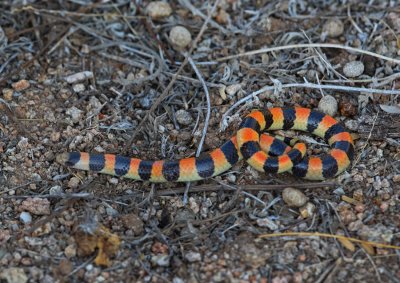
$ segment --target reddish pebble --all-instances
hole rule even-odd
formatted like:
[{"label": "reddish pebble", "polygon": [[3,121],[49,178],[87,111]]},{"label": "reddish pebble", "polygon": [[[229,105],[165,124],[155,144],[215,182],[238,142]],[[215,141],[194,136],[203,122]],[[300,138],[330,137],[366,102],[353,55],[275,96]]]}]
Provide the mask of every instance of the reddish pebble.
[{"label": "reddish pebble", "polygon": [[361,204],[357,204],[355,207],[356,212],[360,213],[364,212],[365,208],[365,205]]},{"label": "reddish pebble", "polygon": [[339,110],[341,115],[347,117],[351,117],[356,115],[357,113],[357,107],[352,104],[351,102],[347,101],[343,102],[341,102],[339,106]]},{"label": "reddish pebble", "polygon": [[20,80],[20,81],[13,83],[12,86],[15,91],[22,91],[30,87],[30,85],[29,81],[25,80]]},{"label": "reddish pebble", "polygon": [[386,212],[389,207],[389,206],[388,202],[382,202],[380,206],[380,208],[383,213]]}]

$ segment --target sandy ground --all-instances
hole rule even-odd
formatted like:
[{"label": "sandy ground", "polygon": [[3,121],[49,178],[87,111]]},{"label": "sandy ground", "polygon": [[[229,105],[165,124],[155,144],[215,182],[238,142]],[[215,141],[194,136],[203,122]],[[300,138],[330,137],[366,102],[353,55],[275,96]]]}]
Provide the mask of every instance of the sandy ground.
[{"label": "sandy ground", "polygon": [[[148,5],[148,1],[89,2],[69,1],[32,1],[24,7],[17,1],[4,1],[0,6],[0,176],[0,281],[9,282],[355,282],[400,282],[400,204],[400,118],[399,113],[400,75],[400,10],[395,1],[372,1],[371,5],[355,2],[340,5],[333,1],[262,1],[220,0],[209,18],[213,3],[205,4],[183,0]],[[241,161],[225,174],[205,181],[191,183],[189,191],[185,195],[185,183],[152,184],[70,169],[56,162],[56,155],[68,151],[106,152],[154,160],[194,156],[199,146],[205,151],[218,147],[235,133],[241,120],[252,108],[299,106],[317,109],[322,97],[333,96],[324,109],[333,108],[335,117],[351,130],[355,139],[355,160],[348,170],[336,178],[320,182],[301,180],[289,174],[260,174]],[[309,147],[308,153],[321,153],[328,149],[320,139],[302,135]],[[290,203],[281,192],[290,187],[289,192]],[[172,31],[177,25],[185,28],[174,35]],[[245,97],[248,101],[239,105],[233,105]],[[200,146],[205,126],[205,143]],[[283,133],[297,138],[298,133]],[[206,106],[209,92],[210,107]]]}]

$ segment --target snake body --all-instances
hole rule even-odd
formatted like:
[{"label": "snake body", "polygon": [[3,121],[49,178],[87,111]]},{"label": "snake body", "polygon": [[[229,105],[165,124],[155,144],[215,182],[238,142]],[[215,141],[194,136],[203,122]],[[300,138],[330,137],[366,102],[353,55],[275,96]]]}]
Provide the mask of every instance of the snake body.
[{"label": "snake body", "polygon": [[[261,111],[257,110],[252,112],[244,118],[236,135],[226,142],[220,147],[197,158],[193,157],[176,160],[162,160],[152,161],[126,157],[112,154],[95,154],[83,152],[75,152],[63,153],[56,158],[59,163],[78,169],[94,171],[101,173],[133,179],[154,182],[183,182],[200,180],[216,176],[228,170],[236,163],[243,158],[253,167],[257,170],[263,172],[279,173],[290,171],[296,176],[312,180],[323,180],[337,175],[344,171],[350,164],[354,156],[354,145],[350,133],[332,117],[310,109],[297,107],[293,108],[283,108],[277,107]],[[308,132],[323,138],[331,146],[331,150],[321,157],[314,156],[304,157],[306,150],[304,143],[298,143],[291,147],[279,139],[261,133],[265,130],[280,130],[298,130]]]}]

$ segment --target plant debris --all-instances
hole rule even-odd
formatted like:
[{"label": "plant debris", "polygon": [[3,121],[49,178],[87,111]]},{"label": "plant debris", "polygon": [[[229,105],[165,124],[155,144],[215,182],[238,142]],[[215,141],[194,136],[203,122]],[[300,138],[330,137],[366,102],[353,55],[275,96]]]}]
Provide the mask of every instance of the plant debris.
[{"label": "plant debris", "polygon": [[[151,282],[400,282],[400,208],[400,11],[397,1],[283,1],[240,1],[236,0],[202,1],[179,0],[173,1],[36,1],[0,1],[0,257],[0,280],[6,282]],[[57,155],[70,151],[110,153],[152,160],[189,158],[218,147],[235,134],[243,117],[251,110],[285,106],[301,106],[330,113],[350,130],[355,138],[355,159],[350,168],[336,178],[319,182],[310,182],[285,174],[260,174],[241,161],[226,173],[208,180],[182,185],[174,183],[152,184],[70,169],[56,162]],[[312,136],[281,130],[278,134],[307,141],[308,154],[323,154],[329,146]],[[301,201],[287,204],[286,188],[290,188],[289,197],[296,195]]]}]

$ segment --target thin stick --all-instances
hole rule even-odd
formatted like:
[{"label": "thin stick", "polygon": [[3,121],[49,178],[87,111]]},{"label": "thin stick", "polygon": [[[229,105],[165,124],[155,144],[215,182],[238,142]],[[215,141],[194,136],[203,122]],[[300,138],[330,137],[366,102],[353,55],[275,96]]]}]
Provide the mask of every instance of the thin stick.
[{"label": "thin stick", "polygon": [[282,233],[264,234],[263,234],[258,237],[266,239],[264,238],[283,237],[322,237],[348,240],[352,242],[363,244],[365,244],[378,248],[382,248],[400,250],[400,246],[398,246],[386,244],[376,242],[360,240],[355,238],[343,236],[344,235],[329,234],[317,232],[286,232]]},{"label": "thin stick", "polygon": [[359,150],[360,154],[357,157],[352,166],[352,168],[356,168],[355,167],[358,163],[360,160],[365,149],[368,145],[369,141],[371,138],[373,130],[374,130],[375,124],[379,115],[379,113],[378,111],[376,115],[375,115],[371,129],[367,138],[364,145],[360,151]]},{"label": "thin stick", "polygon": [[[178,74],[177,79],[191,82],[191,83],[199,85],[201,82],[199,80],[185,76],[181,75],[179,75]],[[208,87],[215,88],[220,88],[226,85],[216,83],[206,82],[206,84]],[[163,71],[162,73],[168,76],[174,76],[174,74],[167,71]]]},{"label": "thin stick", "polygon": [[[281,190],[289,186],[300,189],[309,189],[326,188],[332,188],[338,185],[332,182],[321,182],[319,183],[302,183],[304,184],[299,183],[287,184],[267,185],[261,184],[240,186],[240,190],[241,189],[245,191],[266,191]],[[202,185],[191,188],[191,192],[194,193],[208,192],[212,191],[214,192],[220,190],[231,191],[235,191],[235,188],[221,184],[210,184],[208,185]],[[156,191],[155,196],[172,196],[185,193],[185,187],[180,187],[175,189],[169,189]]]},{"label": "thin stick", "polygon": [[[210,98],[207,86],[201,74],[191,57],[187,55],[188,61],[191,66],[195,72],[202,85],[204,92],[206,96],[207,106],[207,110],[205,122],[203,129],[201,140],[200,139],[199,145],[196,151],[196,158],[200,155],[208,129],[210,116],[211,109],[211,105]],[[188,200],[188,194],[190,187],[191,182],[188,182],[186,185],[185,191],[183,199],[183,204],[186,205]]]},{"label": "thin stick", "polygon": [[277,86],[276,85],[272,86],[266,86],[244,97],[231,106],[224,114],[222,117],[222,125],[224,128],[227,124],[226,119],[233,109],[237,108],[238,106],[251,99],[266,91],[271,90],[295,87],[318,89],[324,89],[337,90],[351,92],[359,92],[376,93],[388,95],[399,95],[400,91],[394,90],[389,90],[369,89],[357,87],[342,86],[330,85],[320,85],[312,83],[307,82],[305,83],[299,83],[285,84]]},{"label": "thin stick", "polygon": [[375,57],[388,61],[394,62],[395,63],[400,64],[400,60],[392,58],[372,52],[356,48],[346,46],[342,45],[326,43],[311,43],[309,44],[301,44],[281,46],[274,47],[268,48],[264,48],[256,50],[229,56],[224,57],[216,59],[215,61],[219,62],[246,56],[249,56],[264,53],[276,51],[289,49],[304,48],[314,48],[318,47],[323,48],[327,48],[342,49]]},{"label": "thin stick", "polygon": [[203,133],[196,152],[196,158],[200,155],[207,131],[209,124],[211,108],[211,103],[209,94],[207,86],[202,76],[202,75],[196,66],[194,62],[190,56],[187,56],[189,62],[195,72],[203,87],[206,98],[207,104],[207,112],[205,120],[205,124],[203,128]]}]

